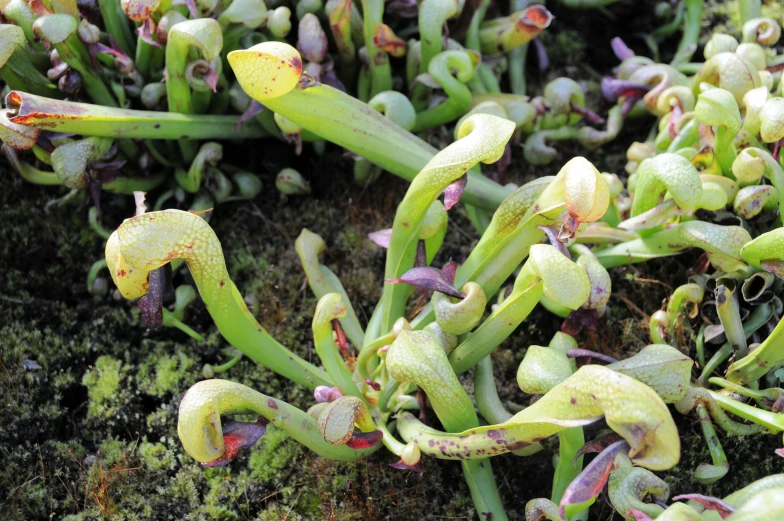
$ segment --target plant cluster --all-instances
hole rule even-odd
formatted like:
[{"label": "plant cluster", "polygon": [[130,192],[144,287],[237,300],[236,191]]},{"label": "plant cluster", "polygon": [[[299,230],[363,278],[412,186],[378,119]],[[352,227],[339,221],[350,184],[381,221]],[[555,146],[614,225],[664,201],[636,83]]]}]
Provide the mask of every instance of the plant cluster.
[{"label": "plant cluster", "polygon": [[[159,0],[40,1],[10,0],[1,6],[0,74],[8,89],[0,126],[4,154],[15,170],[29,182],[89,190],[97,206],[89,214],[92,227],[107,238],[105,256],[88,273],[88,291],[106,295],[105,268],[124,298],[138,299],[144,325],[176,327],[197,340],[202,336],[184,323],[186,308],[200,297],[223,337],[237,350],[226,364],[204,367],[205,380],[191,387],[180,403],[178,433],[184,449],[206,468],[225,465],[263,436],[270,423],[323,458],[352,462],[384,448],[400,459],[394,467],[420,473],[422,456],[460,461],[478,516],[496,521],[507,519],[489,459],[504,452],[524,457],[542,449],[541,441],[557,435],[559,446],[551,497],[528,501],[526,519],[583,520],[604,488],[615,511],[629,520],[777,519],[784,510],[784,477],[771,475],[722,500],[693,494],[669,499],[669,486],[652,472],[670,469],[680,460],[680,437],[668,405],[699,419],[712,459],[695,469],[695,480],[711,484],[730,471],[715,426],[737,437],[784,432],[784,327],[781,322],[784,251],[781,205],[784,189],[784,86],[779,23],[760,16],[758,3],[744,1],[741,39],[717,33],[706,43],[703,63],[691,62],[697,48],[703,2],[683,0],[651,39],[651,47],[683,26],[683,38],[670,65],[634,53],[618,38],[612,44],[621,65],[600,84],[607,117],[587,108],[582,85],[564,76],[548,83],[539,97],[527,98],[523,70],[525,49],[554,19],[546,7],[517,2],[508,16],[488,17],[491,2],[344,0],[300,0],[295,7],[297,49],[285,41],[293,27],[291,8],[258,0],[164,2]],[[360,321],[337,274],[319,261],[326,244],[317,233],[302,229],[295,247],[317,302],[311,332],[318,363],[308,362],[277,341],[258,323],[228,272],[221,245],[203,211],[219,203],[255,197],[262,188],[258,176],[225,160],[221,141],[266,137],[320,150],[328,140],[353,156],[355,181],[368,187],[384,169],[411,182],[387,229],[370,235],[386,252],[383,292],[367,324]],[[578,333],[599,327],[612,292],[611,268],[673,255],[695,248],[704,252],[690,269],[690,282],[675,289],[664,308],[650,318],[650,346],[621,361],[578,346]],[[551,142],[572,140],[592,150],[619,136],[626,118],[657,116],[650,138],[629,147],[626,183],[579,156],[567,161],[555,176],[545,176],[519,187],[502,185],[481,174],[480,164],[494,164],[497,176],[509,165],[512,143],[523,143],[525,161],[538,166],[557,159]],[[547,346],[529,346],[517,372],[517,384],[533,403],[512,413],[498,396],[491,356],[539,305],[565,320]],[[306,411],[217,375],[245,356],[312,392],[314,405]],[[463,262],[433,267],[449,225],[448,212],[461,201],[480,237]],[[100,224],[100,191],[137,193],[137,213],[110,234]],[[288,167],[278,174],[276,186],[285,196],[309,193],[306,180]],[[455,142],[438,148],[425,141],[453,123]],[[584,427],[602,420],[609,430],[586,444]],[[458,16],[463,22],[456,40],[444,31],[445,23]],[[196,284],[172,286],[184,263]],[[139,193],[163,189],[149,212]],[[253,415],[254,421],[222,421],[231,415]],[[411,311],[410,300],[422,294],[425,303]],[[462,384],[473,369],[473,394]],[[591,8],[608,2],[563,2]],[[584,467],[583,456],[591,451],[600,454]]]}]

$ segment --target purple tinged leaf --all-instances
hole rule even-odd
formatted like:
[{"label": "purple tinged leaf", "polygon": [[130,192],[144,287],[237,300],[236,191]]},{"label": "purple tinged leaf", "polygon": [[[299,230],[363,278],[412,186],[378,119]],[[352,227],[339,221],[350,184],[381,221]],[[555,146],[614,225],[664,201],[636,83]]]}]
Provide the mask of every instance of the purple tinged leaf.
[{"label": "purple tinged leaf", "polygon": [[443,267],[441,270],[443,275],[444,279],[451,284],[454,284],[457,269],[459,265],[455,262],[450,259]]},{"label": "purple tinged leaf", "polygon": [[142,323],[150,329],[155,330],[161,327],[163,320],[162,308],[167,295],[173,293],[173,286],[171,280],[171,265],[167,264],[159,268],[155,269],[149,272],[148,277],[148,293],[139,299],[139,307],[141,311],[141,317]]},{"label": "purple tinged leaf", "polygon": [[616,37],[611,40],[611,46],[613,51],[615,55],[620,61],[624,61],[635,56],[635,54],[625,43],[620,37]]},{"label": "purple tinged leaf", "polygon": [[783,458],[784,458],[784,448],[779,448],[781,449],[777,449],[773,452],[777,455]]},{"label": "purple tinged leaf", "polygon": [[417,462],[416,464],[412,465],[408,465],[401,460],[397,462],[389,465],[391,467],[397,469],[404,470],[408,470],[420,474],[424,472],[421,462]]},{"label": "purple tinged leaf", "polygon": [[570,107],[571,111],[576,113],[583,117],[587,120],[593,123],[600,124],[606,123],[605,119],[589,109],[581,106],[573,102],[570,102]]},{"label": "purple tinged leaf", "polygon": [[536,52],[537,60],[538,67],[541,72],[545,71],[549,68],[550,64],[549,58],[546,50],[544,46],[538,38],[533,40],[533,44]]},{"label": "purple tinged leaf", "polygon": [[585,349],[573,348],[575,349],[569,349],[566,354],[568,358],[579,358],[584,357],[603,361],[609,364],[618,362],[619,361],[609,356]]},{"label": "purple tinged leaf", "polygon": [[202,75],[202,79],[208,87],[209,86],[213,93],[217,93],[217,84],[219,80],[219,77],[215,70],[211,67]]},{"label": "purple tinged leaf", "polygon": [[146,42],[148,44],[158,48],[163,48],[158,42],[153,39],[152,34],[152,18],[147,18],[137,30],[137,32],[142,41]]},{"label": "purple tinged leaf", "polygon": [[200,18],[200,15],[197,8],[195,0],[185,0],[186,5],[190,15],[192,19],[196,19]]},{"label": "purple tinged leaf", "polygon": [[597,439],[585,443],[576,453],[572,463],[576,469],[577,460],[582,456],[586,454],[599,453],[611,445],[624,439],[621,436],[614,432]]},{"label": "purple tinged leaf", "polygon": [[389,248],[390,241],[392,233],[392,228],[384,229],[374,232],[368,233],[367,237],[373,242],[377,245],[383,248]]},{"label": "purple tinged leaf", "polygon": [[779,278],[784,278],[784,262],[780,259],[765,259],[760,262],[760,267],[764,270],[768,272],[772,273]]},{"label": "purple tinged leaf", "polygon": [[255,100],[252,100],[246,109],[240,117],[235,125],[235,131],[239,134],[242,124],[254,118],[265,110],[265,108],[262,104]]},{"label": "purple tinged leaf", "polygon": [[444,191],[444,206],[445,210],[449,210],[459,201],[467,183],[468,178],[467,174],[465,174],[446,187]]},{"label": "purple tinged leaf", "polygon": [[601,90],[603,97],[609,101],[614,102],[623,97],[637,100],[643,97],[650,89],[647,85],[641,84],[627,80],[622,80],[609,77],[604,77],[601,83]]},{"label": "purple tinged leaf", "polygon": [[406,272],[402,277],[393,279],[385,279],[385,283],[398,284],[402,283],[411,285],[422,289],[436,291],[460,299],[466,298],[454,286],[452,281],[447,280],[442,270],[432,267],[427,266],[423,267],[415,267]]},{"label": "purple tinged leaf", "polygon": [[547,237],[550,244],[558,249],[566,258],[571,259],[571,255],[560,236],[560,232],[553,226],[544,226],[540,225],[536,227],[543,231]]},{"label": "purple tinged leaf", "polygon": [[695,501],[710,510],[716,511],[722,519],[729,517],[735,510],[735,508],[718,498],[713,497],[700,494],[683,494],[672,498],[672,501],[689,500]]},{"label": "purple tinged leaf", "polygon": [[269,422],[264,417],[259,416],[257,422],[232,422],[226,425],[222,428],[225,449],[223,455],[217,459],[212,461],[200,464],[202,467],[209,468],[221,467],[226,465],[235,458],[241,449],[248,448],[254,445],[266,432],[266,427]]},{"label": "purple tinged leaf", "polygon": [[330,387],[319,385],[314,390],[314,397],[317,403],[326,403],[334,401],[344,396],[338,387]]},{"label": "purple tinged leaf", "polygon": [[425,241],[420,239],[417,244],[415,259],[415,267],[423,267],[427,266],[427,259],[426,246]]},{"label": "purple tinged leaf", "polygon": [[608,481],[610,473],[617,468],[616,457],[621,453],[629,452],[629,445],[624,439],[609,446],[586,467],[569,485],[566,489],[559,505],[560,516],[565,517],[565,509],[567,505],[584,503],[597,496]]},{"label": "purple tinged leaf", "polygon": [[332,69],[322,72],[321,78],[321,82],[324,84],[346,93],[347,91],[345,86],[338,77]]},{"label": "purple tinged leaf", "polygon": [[784,391],[781,391],[778,396],[771,406],[771,411],[777,414],[780,413],[784,410]]},{"label": "purple tinged leaf", "polygon": [[630,508],[627,512],[625,516],[627,519],[631,517],[635,521],[653,521],[653,519],[645,513],[635,509]]}]

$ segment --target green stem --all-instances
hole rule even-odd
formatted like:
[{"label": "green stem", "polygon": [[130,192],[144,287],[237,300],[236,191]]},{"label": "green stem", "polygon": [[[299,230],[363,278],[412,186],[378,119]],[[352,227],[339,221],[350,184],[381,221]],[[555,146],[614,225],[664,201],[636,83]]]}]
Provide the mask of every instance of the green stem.
[{"label": "green stem", "polygon": [[361,399],[366,405],[370,405],[353,380],[352,375],[345,363],[333,338],[333,332],[332,321],[345,315],[346,311],[342,295],[335,293],[328,293],[319,299],[312,323],[312,327],[315,349],[324,367],[331,378],[344,395],[351,395]]},{"label": "green stem", "polygon": [[318,255],[326,249],[326,245],[321,237],[304,228],[295,242],[295,248],[306,274],[309,286],[317,298],[321,298],[325,295],[331,293],[337,293],[341,295],[346,308],[346,315],[340,318],[340,322],[347,335],[357,350],[361,350],[365,333],[362,327],[345,290],[338,277],[327,267],[319,263]]},{"label": "green stem", "polygon": [[761,0],[738,0],[738,5],[741,27],[748,21],[761,17]]},{"label": "green stem", "polygon": [[226,139],[263,137],[267,134],[255,121],[244,122],[237,131],[238,116],[195,115],[132,110],[56,100],[13,90],[6,98],[6,104],[11,113],[11,119],[14,123],[57,132],[87,136],[136,139],[136,138],[157,139]]},{"label": "green stem", "polygon": [[701,426],[703,434],[711,456],[712,464],[703,464],[699,465],[695,472],[695,479],[703,484],[710,484],[720,479],[729,471],[729,464],[714,427],[712,423],[706,406],[702,404],[698,404],[696,408],[697,416]]},{"label": "green stem", "polygon": [[[168,327],[173,327],[178,329],[197,341],[204,341],[204,337],[200,334],[188,326],[176,317],[169,310],[164,308],[163,311],[163,326]],[[239,357],[234,357],[238,360],[243,356],[239,354]]]},{"label": "green stem", "polygon": [[374,40],[376,29],[379,24],[383,23],[384,4],[383,0],[361,0],[364,19],[364,23],[363,30],[368,61],[370,69],[370,86],[369,99],[380,93],[385,91],[392,90],[392,77],[388,54],[375,45]]},{"label": "green stem", "polygon": [[304,360],[277,342],[254,318],[228,274],[219,241],[207,223],[197,215],[176,210],[167,210],[160,212],[151,212],[126,220],[110,238],[107,244],[106,255],[114,282],[126,298],[137,298],[145,294],[147,275],[150,271],[178,258],[185,259],[197,285],[200,294],[219,330],[227,341],[252,359],[298,384],[312,389],[319,385],[334,386],[333,382],[326,372]]},{"label": "green stem", "polygon": [[[688,62],[692,55],[697,49],[702,21],[703,4],[703,0],[684,0],[686,7],[683,35],[675,54],[676,58],[679,62]],[[672,64],[677,66],[677,63]]]},{"label": "green stem", "polygon": [[503,423],[513,416],[503,405],[498,395],[496,384],[493,375],[493,365],[491,356],[487,355],[475,366],[474,377],[474,393],[477,407],[481,415],[488,423],[493,424]]},{"label": "green stem", "polygon": [[[385,169],[411,182],[434,156],[437,150],[414,135],[406,131],[364,103],[338,90],[324,84],[303,89],[295,89],[284,95],[263,102],[266,107],[300,125],[327,140],[346,148]],[[469,180],[462,198],[468,204],[491,210],[495,208],[509,195],[507,190],[475,171],[469,171]]]},{"label": "green stem", "polygon": [[67,40],[55,45],[61,59],[70,67],[77,71],[82,75],[84,88],[87,93],[95,103],[109,107],[118,107],[118,102],[104,82],[101,76],[89,65],[89,61],[84,61],[82,58],[88,54],[82,43],[74,33]]},{"label": "green stem", "polygon": [[98,0],[99,7],[101,12],[101,17],[106,28],[107,33],[115,40],[125,54],[129,56],[133,55],[134,45],[133,47],[134,38],[130,28],[129,20],[125,15],[120,6],[120,0]]},{"label": "green stem", "polygon": [[733,363],[727,371],[728,379],[741,384],[752,382],[760,378],[777,365],[784,357],[784,321],[780,320],[776,327],[762,343],[762,344],[745,357]]},{"label": "green stem", "polygon": [[[719,407],[743,419],[753,422],[754,425],[739,424],[745,428],[740,430],[736,429],[727,430],[728,432],[739,435],[753,434],[759,432],[765,428],[777,433],[784,430],[784,415],[764,410],[739,402],[720,393],[712,391],[707,391]],[[721,422],[717,422],[721,425],[726,428]]]},{"label": "green stem", "polygon": [[[554,475],[552,488],[551,499],[555,504],[559,504],[567,487],[581,473],[583,466],[583,456],[580,456],[574,464],[574,459],[578,451],[585,443],[584,431],[582,427],[575,427],[564,430],[558,433],[559,439],[559,456]],[[572,520],[577,520],[577,517],[571,517]]]}]

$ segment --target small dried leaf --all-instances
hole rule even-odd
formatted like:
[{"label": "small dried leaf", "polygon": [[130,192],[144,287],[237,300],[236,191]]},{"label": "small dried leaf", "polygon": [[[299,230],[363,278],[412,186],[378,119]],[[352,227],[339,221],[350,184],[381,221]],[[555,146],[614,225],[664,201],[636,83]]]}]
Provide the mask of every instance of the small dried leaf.
[{"label": "small dried leaf", "polygon": [[375,34],[373,40],[374,44],[382,50],[390,54],[395,57],[401,57],[405,55],[407,46],[406,42],[397,37],[392,29],[387,24],[378,24],[376,27]]},{"label": "small dried leaf", "polygon": [[561,332],[574,336],[580,333],[584,329],[588,329],[592,331],[597,331],[599,324],[599,314],[597,309],[589,309],[581,307],[579,309],[571,311],[564,321],[561,326]]}]

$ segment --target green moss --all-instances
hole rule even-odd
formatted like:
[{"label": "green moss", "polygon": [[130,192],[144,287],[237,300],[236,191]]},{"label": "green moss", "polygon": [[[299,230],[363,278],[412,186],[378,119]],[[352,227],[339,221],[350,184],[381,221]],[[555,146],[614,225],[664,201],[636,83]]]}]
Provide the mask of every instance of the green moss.
[{"label": "green moss", "polygon": [[249,466],[252,477],[263,484],[274,484],[279,483],[291,474],[296,467],[296,461],[302,457],[304,451],[296,441],[290,439],[285,432],[270,425],[258,444],[253,448],[249,460]]},{"label": "green moss", "polygon": [[139,388],[148,394],[159,398],[168,393],[175,393],[184,392],[188,385],[193,384],[193,377],[189,375],[189,370],[194,364],[194,360],[185,353],[180,351],[173,355],[166,354],[161,350],[156,350],[156,352],[147,357],[145,361],[140,365],[137,377]]},{"label": "green moss", "polygon": [[121,384],[129,368],[123,368],[123,362],[108,356],[101,356],[96,361],[94,366],[82,379],[82,384],[88,388],[89,401],[88,415],[102,418],[108,418],[117,414],[121,402],[118,398]]},{"label": "green moss", "polygon": [[171,451],[162,443],[156,443],[142,442],[139,446],[138,450],[147,469],[154,472],[159,471],[173,470],[177,463],[175,458]]}]

